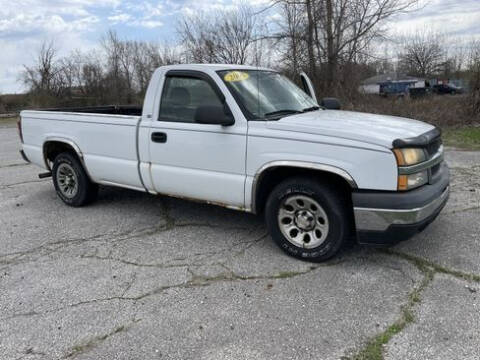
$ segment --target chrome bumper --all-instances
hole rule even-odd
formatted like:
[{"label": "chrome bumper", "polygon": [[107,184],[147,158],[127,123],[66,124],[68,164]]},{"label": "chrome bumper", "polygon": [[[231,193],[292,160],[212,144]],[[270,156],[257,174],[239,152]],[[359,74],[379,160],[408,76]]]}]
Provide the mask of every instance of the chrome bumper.
[{"label": "chrome bumper", "polygon": [[418,208],[408,209],[384,209],[357,207],[354,207],[354,214],[357,231],[386,231],[391,225],[411,225],[421,223],[435,214],[444,206],[448,199],[449,195],[449,187],[448,185],[440,196],[426,205]]}]

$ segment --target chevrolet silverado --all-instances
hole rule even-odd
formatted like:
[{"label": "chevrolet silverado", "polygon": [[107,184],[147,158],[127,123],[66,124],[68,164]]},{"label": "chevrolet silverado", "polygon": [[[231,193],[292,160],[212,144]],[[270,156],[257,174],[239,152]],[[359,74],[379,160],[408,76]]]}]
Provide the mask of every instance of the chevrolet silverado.
[{"label": "chevrolet silverado", "polygon": [[263,215],[273,240],[289,255],[309,261],[323,261],[335,255],[347,238],[354,236],[361,244],[388,245],[410,237],[434,220],[449,198],[449,171],[445,162],[440,131],[432,125],[411,119],[338,110],[335,100],[327,99],[318,104],[312,84],[306,75],[302,74],[303,90],[277,71],[264,68],[233,65],[173,65],[159,68],[154,72],[142,106],[110,106],[21,112],[19,127],[23,158],[45,169],[41,177],[51,176],[59,198],[72,207],[86,205],[96,198],[99,184],[196,200]]}]

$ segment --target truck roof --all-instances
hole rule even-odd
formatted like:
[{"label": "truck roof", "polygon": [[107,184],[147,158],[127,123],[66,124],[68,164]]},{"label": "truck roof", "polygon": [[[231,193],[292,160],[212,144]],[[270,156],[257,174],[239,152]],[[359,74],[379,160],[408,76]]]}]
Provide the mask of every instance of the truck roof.
[{"label": "truck roof", "polygon": [[174,65],[170,65],[164,66],[161,67],[173,70],[205,70],[207,69],[215,71],[230,70],[258,70],[271,71],[275,71],[275,70],[263,67],[249,66],[245,65],[225,64],[178,64]]}]

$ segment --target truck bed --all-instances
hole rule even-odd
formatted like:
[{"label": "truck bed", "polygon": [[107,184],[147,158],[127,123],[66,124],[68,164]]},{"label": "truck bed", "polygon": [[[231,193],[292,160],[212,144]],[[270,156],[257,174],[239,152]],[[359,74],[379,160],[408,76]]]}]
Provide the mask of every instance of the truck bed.
[{"label": "truck bed", "polygon": [[118,115],[141,116],[142,112],[142,106],[138,105],[105,105],[107,106],[85,107],[71,107],[61,108],[41,109],[37,111],[41,111],[68,112],[77,113],[84,113],[101,114]]},{"label": "truck bed", "polygon": [[92,180],[98,183],[115,185],[119,184],[135,189],[143,189],[137,168],[138,163],[137,144],[137,132],[142,110],[139,106],[101,106],[99,107],[65,108],[45,109],[37,111],[28,110],[20,112],[21,117],[24,141],[23,146],[26,156],[34,163],[48,170],[49,166],[45,161],[45,145],[49,142],[68,140],[69,144],[81,150],[81,155]]}]

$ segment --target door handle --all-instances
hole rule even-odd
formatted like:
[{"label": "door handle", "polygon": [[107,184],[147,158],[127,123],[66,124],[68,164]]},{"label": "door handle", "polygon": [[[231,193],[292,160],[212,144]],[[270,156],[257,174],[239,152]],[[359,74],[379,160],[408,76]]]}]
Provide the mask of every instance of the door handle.
[{"label": "door handle", "polygon": [[166,143],[167,141],[167,134],[162,132],[154,132],[151,134],[151,138],[152,142],[161,143]]}]

